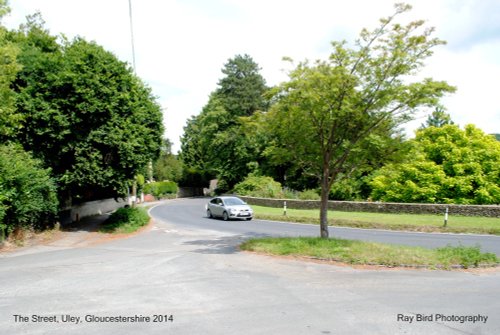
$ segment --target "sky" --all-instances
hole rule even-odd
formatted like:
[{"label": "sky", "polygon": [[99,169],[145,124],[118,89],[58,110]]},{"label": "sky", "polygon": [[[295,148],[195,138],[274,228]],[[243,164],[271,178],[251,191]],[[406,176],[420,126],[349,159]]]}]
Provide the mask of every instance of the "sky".
[{"label": "sky", "polygon": [[[330,42],[341,40],[354,41],[362,28],[376,29],[379,19],[393,13],[394,1],[385,0],[142,0],[131,0],[136,73],[152,90],[163,110],[166,137],[172,141],[174,153],[180,149],[180,141],[187,119],[199,113],[208,100],[209,94],[216,89],[224,64],[236,55],[249,54],[259,65],[269,87],[287,80],[286,69],[291,69],[282,59],[286,56],[296,61],[326,59],[331,51]],[[461,126],[472,123],[488,133],[500,133],[499,81],[500,77],[500,0],[406,0],[414,9],[401,17],[402,23],[421,18],[436,29],[435,36],[447,41],[447,45],[438,47],[419,76],[446,81],[457,88],[457,92],[444,98],[442,102],[453,121]],[[123,61],[133,64],[130,22],[129,0],[10,0],[11,13],[2,21],[5,26],[16,30],[28,15],[40,11],[52,36],[62,34],[70,38],[80,36],[90,41],[95,41]],[[405,126],[409,138],[425,119],[430,110],[418,114],[416,120]]]}]

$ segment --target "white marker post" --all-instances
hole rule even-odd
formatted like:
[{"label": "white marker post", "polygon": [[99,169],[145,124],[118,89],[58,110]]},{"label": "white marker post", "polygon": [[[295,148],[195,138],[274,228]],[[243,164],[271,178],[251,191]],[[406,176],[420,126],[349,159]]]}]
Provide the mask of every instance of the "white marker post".
[{"label": "white marker post", "polygon": [[446,207],[445,214],[444,223],[444,227],[447,227],[448,217],[449,209],[450,208]]},{"label": "white marker post", "polygon": [[284,214],[282,215],[286,216],[287,214],[287,208],[286,201],[284,201]]}]

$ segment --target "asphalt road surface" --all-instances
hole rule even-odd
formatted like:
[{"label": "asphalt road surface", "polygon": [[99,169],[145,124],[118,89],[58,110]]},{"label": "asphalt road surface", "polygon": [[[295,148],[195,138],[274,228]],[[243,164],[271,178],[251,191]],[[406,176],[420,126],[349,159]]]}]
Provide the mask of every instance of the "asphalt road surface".
[{"label": "asphalt road surface", "polygon": [[[421,270],[366,269],[257,255],[238,251],[236,245],[250,236],[307,234],[300,231],[306,225],[291,225],[258,221],[242,222],[205,219],[204,199],[171,200],[150,210],[156,221],[150,230],[129,238],[77,248],[65,247],[41,249],[34,253],[18,252],[0,254],[0,334],[428,334],[500,334],[499,310],[500,271],[461,272]],[[340,230],[334,229],[332,234],[340,236]]]},{"label": "asphalt road surface", "polygon": [[[314,225],[255,220],[249,221],[233,221],[227,222],[207,218],[204,207],[208,200],[199,198],[180,201],[157,207],[152,210],[153,215],[165,221],[173,223],[178,227],[212,229],[213,230],[246,236],[319,236],[319,227]],[[359,229],[335,227],[329,227],[330,237],[336,237],[386,243],[435,248],[450,245],[480,246],[482,251],[495,253],[500,257],[500,236],[484,235],[450,234],[435,233],[403,232],[382,230]]]}]

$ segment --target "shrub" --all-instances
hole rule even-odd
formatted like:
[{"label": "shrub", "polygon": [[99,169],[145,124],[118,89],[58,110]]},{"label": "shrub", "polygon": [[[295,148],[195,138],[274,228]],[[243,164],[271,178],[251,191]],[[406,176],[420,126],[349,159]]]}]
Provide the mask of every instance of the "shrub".
[{"label": "shrub", "polygon": [[8,234],[17,228],[29,228],[40,229],[54,223],[58,208],[58,203],[55,183],[51,177],[49,169],[43,169],[41,162],[17,146],[11,145],[2,145],[0,148],[0,239],[2,236],[2,232],[6,230]]},{"label": "shrub", "polygon": [[320,200],[320,196],[317,191],[318,190],[309,189],[311,190],[305,190],[303,191],[298,193],[298,198],[301,200]]},{"label": "shrub", "polygon": [[108,232],[127,233],[135,231],[149,222],[149,216],[146,210],[143,208],[133,207],[135,208],[128,207],[124,208],[121,208],[116,211],[105,221],[99,231]]},{"label": "shrub", "polygon": [[144,186],[144,193],[149,194],[151,194],[156,197],[159,198],[165,197],[170,195],[174,195],[177,193],[178,189],[177,183],[170,181],[164,181],[160,182],[157,182],[149,183]]},{"label": "shrub", "polygon": [[473,125],[467,125],[463,131],[457,125],[447,125],[442,127],[430,127],[420,130],[416,134],[416,138],[410,141],[412,148],[405,160],[401,162],[387,165],[376,172],[370,184],[372,188],[371,197],[375,200],[398,202],[446,203],[465,204],[500,204],[500,167],[498,163],[500,159],[500,143]]},{"label": "shrub", "polygon": [[257,176],[250,174],[246,179],[239,183],[234,187],[234,192],[240,195],[247,196],[259,197],[272,198],[283,198],[283,193],[282,188],[280,183],[275,181],[271,177],[263,176]]},{"label": "shrub", "polygon": [[219,181],[218,179],[216,190],[215,188],[214,192],[216,195],[220,195],[226,193],[227,193],[231,190],[230,189],[229,185],[226,180],[222,179],[220,179]]},{"label": "shrub", "polygon": [[284,188],[283,192],[285,200],[286,199],[297,199],[298,197],[298,192],[294,190],[288,188]]},{"label": "shrub", "polygon": [[185,167],[187,168],[183,168],[182,177],[179,182],[179,185],[183,186],[192,187],[207,187],[209,184],[212,177],[209,173],[195,169],[196,168],[191,168]]}]

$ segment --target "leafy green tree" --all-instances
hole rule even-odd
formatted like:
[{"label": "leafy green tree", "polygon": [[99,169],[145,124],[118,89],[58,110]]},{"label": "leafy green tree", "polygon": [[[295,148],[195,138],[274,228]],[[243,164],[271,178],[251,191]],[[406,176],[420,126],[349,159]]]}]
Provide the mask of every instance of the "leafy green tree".
[{"label": "leafy green tree", "polygon": [[30,154],[22,150],[21,146],[11,145],[0,145],[0,240],[2,239],[4,231],[11,232],[17,228],[44,228],[45,226],[54,222],[58,208],[56,185],[50,174],[50,170],[42,168],[42,163],[38,160],[34,159]]},{"label": "leafy green tree", "polygon": [[[15,110],[15,95],[10,87],[15,78],[17,73],[21,68],[16,59],[19,52],[19,47],[7,39],[8,31],[2,26],[0,26],[0,140],[2,143],[13,138],[21,125],[22,115]],[[6,0],[0,0],[0,19],[10,11]]]},{"label": "leafy green tree", "polygon": [[428,117],[425,123],[421,125],[420,129],[423,129],[429,127],[441,127],[445,125],[452,125],[455,123],[451,120],[451,116],[447,113],[446,113],[442,107],[436,107],[436,108]]},{"label": "leafy green tree", "polygon": [[7,0],[0,0],[0,19],[1,19],[6,15],[10,13],[10,8]]},{"label": "leafy green tree", "polygon": [[23,128],[18,137],[23,146],[44,161],[45,165],[51,168],[58,181],[62,199],[86,200],[101,197],[124,195],[127,184],[132,185],[135,175],[158,155],[163,131],[161,110],[148,88],[135,76],[130,68],[96,43],[77,38],[72,41],[63,40],[61,44],[43,28],[43,22],[36,16],[31,18],[21,32],[15,36],[21,50],[17,60],[24,66],[18,74],[13,86],[17,94],[17,108],[24,116]]},{"label": "leafy green tree", "polygon": [[231,120],[229,113],[225,110],[218,96],[213,93],[210,97],[208,102],[203,108],[202,112],[198,115],[189,119],[184,129],[184,134],[181,140],[181,157],[184,164],[191,168],[204,171],[214,177],[218,174],[213,160],[217,160],[216,156],[220,150],[213,142],[215,136],[225,131],[228,127],[228,125]]},{"label": "leafy green tree", "polygon": [[387,164],[395,162],[400,162],[405,158],[409,148],[404,134],[402,130],[395,130],[390,127],[382,127],[375,130],[364,140],[359,143],[359,147],[353,152],[355,159],[350,159],[344,170],[340,173],[330,189],[329,199],[334,200],[364,200],[370,197],[371,191],[370,181],[373,173]]},{"label": "leafy green tree", "polygon": [[221,99],[224,108],[234,119],[238,116],[249,116],[258,110],[265,110],[267,105],[264,96],[268,89],[263,78],[259,72],[260,70],[259,66],[250,56],[246,55],[237,55],[225,64],[221,72],[225,75],[218,83],[219,87],[216,92]]},{"label": "leafy green tree", "polygon": [[182,177],[183,171],[182,164],[172,152],[171,148],[172,144],[169,139],[164,139],[160,155],[153,167],[153,173],[154,179],[158,181],[162,181],[166,180],[178,182]]},{"label": "leafy green tree", "polygon": [[388,165],[380,170],[372,182],[373,190],[372,197],[376,200],[406,202],[444,203],[473,204],[500,204],[500,148],[500,142],[496,141],[494,137],[486,134],[479,129],[472,125],[467,125],[463,131],[457,125],[447,125],[442,127],[431,127],[418,131],[415,139],[411,141],[413,147],[404,163]]},{"label": "leafy green tree", "polygon": [[219,81],[219,88],[210,97],[208,102],[199,115],[190,119],[184,129],[181,148],[181,157],[184,164],[189,167],[206,172],[210,175],[224,180],[230,188],[250,173],[260,157],[261,143],[247,133],[245,124],[245,117],[253,115],[257,110],[267,107],[264,94],[267,89],[263,78],[258,72],[258,65],[246,54],[230,59],[222,71],[226,76]]},{"label": "leafy green tree", "polygon": [[381,21],[380,27],[370,32],[364,28],[352,49],[344,42],[332,42],[333,51],[327,61],[318,60],[313,64],[305,62],[299,64],[289,75],[289,81],[279,86],[274,92],[275,103],[268,114],[268,120],[271,132],[276,135],[276,143],[268,152],[269,156],[280,161],[295,161],[308,173],[316,175],[321,184],[320,232],[322,237],[328,238],[327,202],[330,189],[340,174],[357,164],[364,154],[360,149],[361,144],[376,130],[384,127],[393,128],[410,119],[418,107],[437,105],[439,97],[455,90],[446,83],[435,81],[429,78],[411,83],[410,78],[422,67],[425,59],[432,55],[433,48],[445,42],[432,37],[433,29],[423,29],[424,21],[417,21],[404,25],[394,22],[398,15],[409,10],[411,6],[398,4],[394,15]]}]

